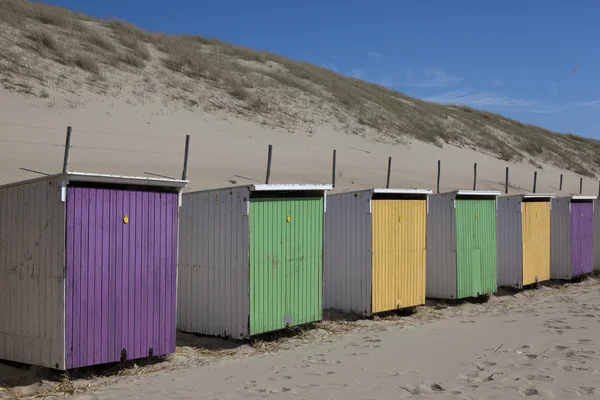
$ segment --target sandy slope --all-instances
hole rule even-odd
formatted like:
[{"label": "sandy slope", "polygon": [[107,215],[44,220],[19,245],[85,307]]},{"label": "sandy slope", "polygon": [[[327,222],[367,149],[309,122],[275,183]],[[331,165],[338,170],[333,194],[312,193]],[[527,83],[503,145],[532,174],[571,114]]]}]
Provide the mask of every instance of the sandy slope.
[{"label": "sandy slope", "polygon": [[[20,169],[25,168],[47,173],[61,171],[66,126],[71,125],[74,130],[71,170],[120,174],[142,175],[146,172],[176,177],[181,175],[185,133],[193,135],[189,177],[191,190],[265,181],[267,144],[274,144],[272,183],[330,183],[332,149],[338,150],[337,189],[345,190],[384,186],[386,181],[387,156],[393,156],[391,187],[436,188],[437,159],[442,159],[441,191],[473,187],[473,163],[478,162],[478,189],[503,189],[506,162],[470,149],[446,146],[442,149],[419,142],[394,146],[338,131],[331,125],[305,131],[267,130],[260,125],[227,115],[194,113],[170,104],[165,105],[159,97],[152,97],[144,104],[135,105],[134,100],[124,96],[116,98],[87,93],[72,99],[63,94],[50,92],[47,99],[27,98],[0,90],[0,184],[40,176]],[[531,191],[535,167],[529,164],[510,164],[511,191]],[[560,170],[544,165],[539,171],[537,191],[558,193]],[[579,177],[570,172],[562,172],[564,176],[563,194],[579,191]],[[597,183],[586,178],[583,192],[597,194]]]},{"label": "sandy slope", "polygon": [[91,384],[108,385],[74,397],[83,400],[129,398],[150,400],[167,398],[186,399],[243,399],[274,398],[297,399],[466,399],[512,399],[524,397],[552,399],[597,398],[600,394],[600,311],[599,280],[590,280],[567,287],[547,287],[510,296],[494,296],[485,304],[465,304],[441,310],[421,308],[415,316],[376,321],[360,321],[352,331],[342,335],[325,335],[322,330],[310,331],[306,337],[288,341],[291,349],[270,355],[240,356],[236,359],[213,359],[205,364],[188,364],[186,368],[179,368],[133,377],[113,378],[110,383],[97,380]]}]

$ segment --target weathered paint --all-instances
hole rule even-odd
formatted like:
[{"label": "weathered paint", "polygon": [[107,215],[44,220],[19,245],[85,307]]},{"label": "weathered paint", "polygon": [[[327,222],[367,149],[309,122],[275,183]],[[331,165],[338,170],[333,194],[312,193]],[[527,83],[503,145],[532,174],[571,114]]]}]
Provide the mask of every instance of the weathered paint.
[{"label": "weathered paint", "polygon": [[376,200],[372,200],[372,258],[372,312],[374,313],[425,304],[425,269],[427,200],[400,200],[396,199],[388,200]]},{"label": "weathered paint", "polygon": [[249,246],[248,201],[251,193],[247,187],[190,192],[184,194],[180,211],[178,290],[178,327],[181,331],[241,339],[248,336],[249,302]]},{"label": "weathered paint", "polygon": [[426,298],[455,299],[457,295],[457,265],[456,242],[457,238],[456,223],[456,210],[454,206],[455,195],[451,193],[433,195],[429,197],[429,213],[427,219],[427,241]]},{"label": "weathered paint", "polygon": [[[89,188],[100,186],[138,187],[148,191],[159,190],[171,193],[160,197],[169,196],[175,211],[173,224],[159,225],[162,235],[176,234],[177,192],[186,185],[184,181],[151,182],[143,178],[89,174],[68,173],[0,186],[0,302],[0,358],[13,361],[64,370],[75,366],[88,366],[104,362],[96,356],[103,353],[110,338],[110,325],[105,323],[111,314],[103,312],[111,303],[111,298],[99,297],[106,289],[111,290],[110,282],[105,281],[105,252],[103,239],[107,236],[102,229],[108,222],[99,218],[104,211],[104,204],[99,210],[90,198],[80,199],[78,224],[67,212],[67,198],[75,187],[84,185]],[[143,312],[137,307],[143,299],[136,298],[130,303],[129,292],[126,301],[134,306],[133,324],[146,334],[150,327],[143,324]],[[143,236],[146,224],[142,221],[141,230],[136,231],[133,255],[141,254],[136,250],[145,243]],[[156,257],[167,256],[166,250],[176,255],[176,235],[171,240],[172,246],[167,249],[158,245],[155,251]],[[175,285],[170,295],[157,296],[161,303],[175,307]],[[174,279],[176,263],[173,259],[171,271],[161,266],[166,284],[169,272]],[[67,216],[79,232],[65,229]],[[73,268],[74,254],[78,257],[78,269]],[[174,333],[174,315],[172,315],[169,329]],[[80,361],[74,362],[73,357],[75,347]],[[174,351],[174,334],[173,340],[168,352]],[[150,258],[141,258],[142,262],[151,262]],[[73,302],[75,293],[80,302]],[[144,280],[142,272],[136,279]],[[115,241],[117,236],[110,236],[110,241]],[[79,320],[73,322],[76,311]],[[161,212],[166,206],[161,203]],[[65,254],[68,246],[71,253]],[[116,258],[114,251],[110,256]]]},{"label": "weathered paint", "polygon": [[551,244],[551,279],[572,279],[571,260],[571,228],[570,205],[570,197],[561,197],[552,199],[551,206],[551,232],[550,236]]},{"label": "weathered paint", "polygon": [[594,208],[592,199],[586,200],[576,199],[571,197],[553,198],[551,213],[551,278],[556,279],[571,279],[579,275],[593,272],[594,254],[594,234],[593,230],[594,220]]},{"label": "weathered paint", "polygon": [[456,199],[457,246],[457,298],[471,297],[494,292],[496,288],[496,211],[495,200],[483,199]]},{"label": "weathered paint", "polygon": [[521,211],[523,196],[511,195],[509,196],[502,196],[497,199],[497,285],[501,287],[506,287],[523,288],[523,226],[522,209]]},{"label": "weathered paint", "polygon": [[593,242],[593,202],[587,202],[583,203],[571,202],[571,260],[572,276],[577,276],[593,272],[593,255],[594,251]]},{"label": "weathered paint", "polygon": [[321,320],[322,316],[323,206],[323,197],[311,198],[255,198],[250,200],[250,335],[278,330],[283,328]]},{"label": "weathered paint", "polygon": [[600,272],[600,211],[596,213],[596,210],[599,210],[600,200],[597,199],[593,201],[594,207],[594,268],[593,268],[595,272]]},{"label": "weathered paint", "polygon": [[59,182],[53,178],[0,188],[0,359],[9,360],[52,368],[64,369],[64,312],[63,308],[64,276],[64,226],[65,211],[60,199]]},{"label": "weathered paint", "polygon": [[351,193],[342,193],[327,196],[327,209],[325,213],[324,230],[323,301],[324,309],[334,309],[363,316],[371,316],[372,260],[372,222],[370,210],[371,191],[365,190]]},{"label": "weathered paint", "polygon": [[523,201],[522,206],[522,255],[523,259],[522,264],[522,285],[529,285],[538,282],[546,281],[550,279],[550,201]]},{"label": "weathered paint", "polygon": [[176,279],[177,253],[177,194],[142,191],[69,187],[67,196],[65,321],[67,369],[119,361],[124,350],[127,360],[172,353],[175,349]]}]

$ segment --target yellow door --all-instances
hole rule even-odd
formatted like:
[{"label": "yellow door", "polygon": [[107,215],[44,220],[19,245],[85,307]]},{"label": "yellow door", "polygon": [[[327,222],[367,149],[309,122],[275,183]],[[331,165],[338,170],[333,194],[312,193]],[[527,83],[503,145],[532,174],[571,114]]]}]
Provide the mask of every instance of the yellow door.
[{"label": "yellow door", "polygon": [[546,201],[542,202],[523,202],[522,222],[523,230],[523,240],[522,244],[523,252],[523,285],[529,285],[536,282],[536,276],[539,283],[550,279],[550,203]]},{"label": "yellow door", "polygon": [[372,312],[375,313],[424,304],[425,298],[426,210],[426,200],[373,200],[372,207]]}]

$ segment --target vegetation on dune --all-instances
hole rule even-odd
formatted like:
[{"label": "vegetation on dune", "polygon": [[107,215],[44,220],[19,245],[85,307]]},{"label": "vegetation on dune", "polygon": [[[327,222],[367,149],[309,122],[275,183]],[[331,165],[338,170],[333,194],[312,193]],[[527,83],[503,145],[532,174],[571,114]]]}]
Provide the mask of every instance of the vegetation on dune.
[{"label": "vegetation on dune", "polygon": [[[253,50],[212,39],[192,35],[174,36],[149,32],[121,20],[99,20],[58,7],[21,0],[1,0],[0,5],[0,25],[6,34],[0,35],[0,74],[6,87],[21,91],[13,78],[30,78],[42,80],[42,73],[31,61],[33,56],[71,68],[77,68],[110,84],[112,70],[131,72],[192,95],[199,85],[229,97],[227,104],[216,104],[219,108],[234,107],[238,114],[263,118],[261,122],[276,124],[283,119],[288,123],[302,125],[311,121],[311,116],[300,110],[300,102],[314,114],[327,113],[323,118],[334,122],[350,133],[363,134],[367,130],[376,134],[379,139],[401,142],[407,137],[441,146],[448,144],[474,147],[507,161],[540,160],[593,178],[600,170],[600,142],[571,134],[560,134],[538,127],[460,105],[448,106],[421,101],[381,86],[341,75],[321,67],[288,59],[271,53]],[[187,98],[186,105],[199,106],[199,100]],[[292,111],[282,108],[283,103],[293,104]]]}]

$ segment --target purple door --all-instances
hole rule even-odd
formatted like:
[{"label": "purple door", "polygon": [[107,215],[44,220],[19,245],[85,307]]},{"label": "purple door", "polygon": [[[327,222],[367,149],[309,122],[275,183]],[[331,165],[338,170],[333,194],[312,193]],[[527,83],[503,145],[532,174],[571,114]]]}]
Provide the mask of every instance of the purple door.
[{"label": "purple door", "polygon": [[590,201],[586,203],[571,203],[571,251],[572,273],[572,277],[593,272],[593,205]]},{"label": "purple door", "polygon": [[177,194],[139,191],[69,187],[67,195],[65,325],[65,348],[67,369],[119,361],[123,357],[133,359],[172,353],[175,349],[177,218]]}]

